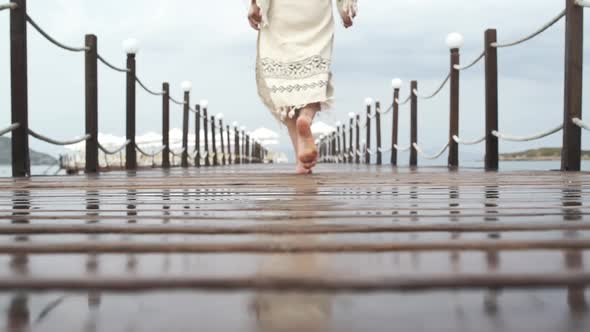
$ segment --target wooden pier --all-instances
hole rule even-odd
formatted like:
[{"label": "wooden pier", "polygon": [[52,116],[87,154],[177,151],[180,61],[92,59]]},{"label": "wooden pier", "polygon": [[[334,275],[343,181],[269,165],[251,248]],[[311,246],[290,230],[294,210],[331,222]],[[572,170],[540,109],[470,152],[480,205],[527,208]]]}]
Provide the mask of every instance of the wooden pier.
[{"label": "wooden pier", "polygon": [[584,331],[590,327],[586,287],[590,286],[590,230],[589,215],[590,173],[537,172],[510,172],[492,173],[470,168],[451,173],[445,168],[396,169],[389,167],[323,164],[315,175],[307,177],[291,175],[291,165],[252,165],[104,173],[94,176],[42,177],[0,180],[0,303],[7,308],[0,322],[8,331],[43,330],[78,331],[161,330],[284,331],[294,326],[307,331],[390,331],[397,327],[403,330],[512,331],[527,327],[540,331]]},{"label": "wooden pier", "polygon": [[[144,70],[136,68],[137,40],[125,40],[126,62],[103,58],[97,36],[89,33],[78,46],[65,45],[28,15],[26,0],[15,0],[0,5],[10,15],[11,99],[11,122],[0,126],[0,135],[12,135],[12,178],[0,179],[0,306],[0,326],[3,331],[387,331],[590,331],[588,302],[590,233],[589,213],[590,173],[580,171],[582,130],[590,131],[590,124],[582,120],[584,7],[590,7],[587,0],[564,0],[564,10],[537,29],[510,43],[498,38],[498,29],[486,29],[482,53],[467,55],[473,61],[461,62],[463,37],[455,32],[447,36],[450,59],[448,73],[432,94],[412,79],[406,94],[400,78],[392,81],[393,100],[381,103],[367,98],[364,114],[352,112],[333,132],[317,137],[321,164],[313,176],[294,176],[292,165],[270,165],[271,153],[242,126],[209,109],[207,100],[193,102],[201,91],[192,91],[190,80],[180,84],[182,95],[162,77],[142,81]],[[566,23],[565,37],[563,122],[538,133],[519,136],[499,129],[499,60],[501,49],[526,43],[564,19]],[[58,48],[84,55],[85,127],[76,139],[59,140],[41,134],[29,127],[28,60],[28,26]],[[498,172],[500,141],[532,141],[563,131],[561,171]],[[99,141],[97,65],[121,73],[126,83],[125,117],[111,120],[125,122],[126,140],[121,146],[105,146]],[[84,169],[85,174],[65,177],[30,177],[29,137],[57,145],[85,144],[84,161],[74,160],[73,170]],[[483,61],[484,86],[482,109],[486,130],[473,140],[460,135],[460,74]],[[449,127],[439,153],[427,154],[419,143],[419,104],[435,97],[449,85]],[[141,88],[161,106],[162,146],[148,151],[136,142],[137,126],[136,90]],[[460,168],[459,146],[485,144],[482,169]],[[182,149],[173,152],[170,137],[170,112],[182,112]],[[420,159],[439,159],[447,152],[445,168],[417,168]],[[398,152],[409,151],[409,169],[398,160]],[[399,112],[410,111],[410,124],[399,123]],[[409,126],[410,137],[397,137],[402,126]],[[391,124],[391,139],[381,131]],[[194,135],[194,147],[189,147],[189,135]],[[118,156],[116,166],[109,157]]]}]

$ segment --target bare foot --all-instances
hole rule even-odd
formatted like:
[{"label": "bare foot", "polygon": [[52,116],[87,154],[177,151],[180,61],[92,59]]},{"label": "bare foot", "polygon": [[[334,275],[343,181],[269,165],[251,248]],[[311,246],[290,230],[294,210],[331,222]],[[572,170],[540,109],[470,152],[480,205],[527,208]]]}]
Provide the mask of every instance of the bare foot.
[{"label": "bare foot", "polygon": [[296,174],[299,175],[306,175],[311,174],[311,169],[305,168],[302,164],[298,162],[296,168]]},{"label": "bare foot", "polygon": [[300,115],[297,119],[296,123],[298,138],[298,161],[302,164],[304,168],[309,169],[313,168],[316,165],[318,153],[311,130],[311,125],[312,119],[305,115]]}]

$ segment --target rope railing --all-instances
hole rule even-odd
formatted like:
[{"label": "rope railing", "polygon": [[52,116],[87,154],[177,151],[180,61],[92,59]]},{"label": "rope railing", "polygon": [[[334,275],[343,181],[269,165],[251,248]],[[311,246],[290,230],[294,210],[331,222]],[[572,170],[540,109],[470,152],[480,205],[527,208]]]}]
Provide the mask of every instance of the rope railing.
[{"label": "rope railing", "polygon": [[485,56],[485,49],[476,59],[467,65],[463,66],[459,65],[454,65],[453,68],[460,71],[467,70],[471,68],[481,61]]},{"label": "rope railing", "polygon": [[409,96],[401,102],[400,101],[399,99],[395,99],[394,102],[399,105],[404,105],[408,103],[411,99],[412,95],[412,91]]},{"label": "rope railing", "polygon": [[590,131],[590,124],[588,124],[582,121],[581,119],[577,118],[573,118],[572,121],[574,124],[583,129]]},{"label": "rope railing", "polygon": [[457,135],[453,135],[453,139],[457,144],[466,145],[476,145],[486,140],[486,136],[485,135],[482,137],[478,139],[474,140],[464,140],[460,139]]},{"label": "rope railing", "polygon": [[439,152],[433,155],[429,155],[424,152],[419,146],[416,142],[412,144],[413,147],[424,159],[433,160],[437,159],[442,156],[443,153],[449,148],[450,144],[451,143],[448,143],[444,146],[442,148]]},{"label": "rope railing", "polygon": [[189,106],[188,108],[190,112],[194,113],[195,114],[199,114],[199,117],[202,119],[204,119],[204,116],[202,115],[193,108]]},{"label": "rope railing", "polygon": [[0,129],[0,137],[5,135],[13,131],[19,127],[20,125],[19,123],[15,123],[3,129]]},{"label": "rope railing", "polygon": [[126,68],[121,68],[117,67],[110,63],[99,54],[97,54],[97,57],[103,64],[112,69],[119,72],[128,72],[130,71]]},{"label": "rope railing", "polygon": [[169,100],[178,105],[183,105],[186,103],[178,101],[172,97],[170,95]]},{"label": "rope railing", "polygon": [[7,4],[1,4],[0,7],[0,11],[8,9],[12,10],[13,9],[17,8],[17,4],[11,2]]},{"label": "rope railing", "polygon": [[512,42],[508,43],[498,43],[496,42],[491,44],[492,47],[499,48],[504,48],[518,45],[530,40],[534,38],[544,32],[555,24],[563,18],[566,14],[566,9],[564,9],[554,18],[540,28],[534,32],[524,37]]},{"label": "rope railing", "polygon": [[175,157],[181,157],[181,156],[186,150],[186,148],[182,148],[180,151],[176,152],[172,150],[170,150],[170,154],[174,156]]},{"label": "rope railing", "polygon": [[[155,96],[161,96],[165,93],[163,92],[156,92],[150,89],[136,76],[135,79],[138,84],[148,93]],[[173,99],[171,98],[170,98],[171,100]]]},{"label": "rope railing", "polygon": [[563,129],[563,124],[558,125],[560,126],[555,127],[543,132],[528,136],[518,136],[507,134],[501,133],[497,131],[492,131],[492,135],[506,141],[521,142],[533,141],[539,139],[547,137],[560,131]]},{"label": "rope railing", "polygon": [[89,50],[89,48],[85,47],[71,47],[59,42],[42,29],[28,14],[26,14],[26,18],[29,23],[43,36],[49,41],[60,48],[70,51],[75,52],[84,52]]},{"label": "rope railing", "polygon": [[[82,143],[79,147],[88,151],[88,160],[81,159],[86,173],[96,173],[101,171],[102,155],[97,158],[100,150],[105,153],[104,158],[107,165],[112,154],[119,154],[120,166],[129,169],[134,169],[138,167],[137,157],[152,157],[152,163],[156,155],[162,153],[162,168],[170,167],[170,155],[167,147],[146,149],[147,144],[139,147],[131,137],[137,137],[135,130],[136,123],[129,123],[138,117],[136,103],[127,103],[125,107],[128,131],[126,135],[129,139],[121,146],[111,151],[100,144],[94,134],[99,131],[99,124],[94,120],[98,115],[98,69],[96,65],[99,61],[110,70],[127,74],[127,101],[137,100],[136,85],[138,85],[149,94],[156,96],[164,96],[166,100],[162,104],[163,130],[170,132],[170,106],[168,102],[184,106],[185,113],[187,108],[193,113],[198,114],[197,121],[205,120],[206,125],[202,128],[211,128],[212,136],[217,128],[220,134],[211,138],[215,143],[218,138],[227,138],[227,145],[222,142],[220,151],[216,154],[210,154],[208,158],[221,158],[220,162],[215,161],[215,166],[231,164],[232,154],[225,149],[230,149],[231,130],[226,131],[220,116],[209,118],[192,107],[185,100],[170,98],[170,84],[164,81],[161,88],[152,89],[142,81],[136,71],[136,55],[139,49],[137,40],[130,38],[123,42],[123,48],[127,57],[126,65],[117,66],[97,51],[97,35],[86,33],[82,47],[75,47],[62,42],[37,22],[24,10],[13,10],[10,17],[23,24],[12,25],[10,31],[10,45],[13,54],[18,56],[20,60],[11,62],[11,75],[13,82],[19,83],[12,88],[13,105],[26,105],[26,101],[29,96],[21,90],[22,77],[26,76],[27,65],[26,46],[27,29],[35,29],[45,39],[58,48],[73,52],[84,52],[85,57],[84,74],[86,88],[85,92],[86,100],[84,112],[86,119],[86,132],[93,134],[71,140],[56,140],[33,131],[21,119],[27,119],[27,108],[17,110],[19,116],[14,120],[22,125],[13,124],[5,128],[0,128],[0,136],[9,134],[19,127],[24,130],[14,132],[12,137],[19,152],[12,162],[13,174],[17,176],[30,176],[30,164],[27,159],[30,149],[27,137],[31,136],[48,143],[62,146]],[[269,151],[259,142],[240,134],[240,138],[233,137],[236,145],[240,144],[248,154],[262,156]],[[0,10],[16,9],[20,4],[24,9],[26,1],[9,2],[0,5]],[[186,168],[187,162],[186,146],[181,152],[171,151],[172,156],[182,155],[182,166]],[[181,85],[185,97],[189,95],[192,85],[191,81],[184,81]],[[187,122],[193,117],[184,116],[182,128],[191,127]],[[76,155],[72,158],[76,167],[72,171],[79,171]],[[183,129],[183,142],[187,141],[188,131]],[[204,99],[200,106],[206,107]],[[163,142],[164,146],[169,146],[169,142]],[[66,169],[71,165],[62,164]],[[196,135],[203,136],[200,130]],[[193,160],[196,165],[198,160]],[[15,110],[13,107],[13,119]]]},{"label": "rope railing", "polygon": [[409,151],[410,150],[412,146],[411,145],[406,147],[402,147],[396,144],[394,146],[395,150],[403,152]]},{"label": "rope railing", "polygon": [[166,148],[166,146],[162,146],[153,152],[151,153],[149,153],[144,150],[140,148],[138,144],[136,144],[135,147],[138,152],[139,152],[144,156],[152,158],[163,152]]},{"label": "rope railing", "polygon": [[382,109],[380,107],[376,109],[376,112],[382,115],[385,115],[389,113],[393,110],[393,104],[391,105],[384,111],[382,111]]},{"label": "rope railing", "polygon": [[76,144],[87,140],[93,137],[89,134],[77,139],[61,141],[52,139],[46,136],[40,134],[30,129],[28,129],[28,133],[35,138],[45,142],[48,143],[55,145],[64,146]]},{"label": "rope railing", "polygon": [[116,154],[120,152],[128,146],[131,142],[131,140],[128,140],[119,147],[114,150],[109,150],[103,146],[99,141],[98,145],[99,149],[104,153],[107,155],[112,155]]},{"label": "rope railing", "polygon": [[387,149],[379,148],[377,150],[382,153],[387,153],[392,151],[394,149],[391,147]]},{"label": "rope railing", "polygon": [[432,94],[428,95],[420,95],[417,89],[413,89],[413,93],[420,99],[426,100],[431,99],[438,95],[442,90],[448,82],[450,79],[451,73],[449,73],[439,86]]},{"label": "rope railing", "polygon": [[[461,49],[464,44],[464,37],[459,33],[454,32],[447,35],[446,45],[450,50],[450,66],[449,73],[433,92],[427,95],[419,92],[417,80],[410,80],[410,94],[404,99],[399,95],[404,81],[395,77],[391,82],[394,98],[390,108],[384,111],[378,105],[373,113],[360,117],[355,113],[350,113],[350,126],[348,131],[333,133],[320,138],[321,148],[320,154],[323,160],[331,160],[341,152],[341,140],[351,145],[345,153],[357,158],[343,161],[350,163],[373,164],[372,155],[377,154],[375,164],[383,165],[383,153],[390,153],[391,166],[398,166],[398,151],[410,151],[409,163],[412,168],[418,166],[418,156],[433,160],[448,152],[448,166],[451,170],[460,166],[459,145],[475,145],[485,142],[485,153],[484,168],[489,171],[499,170],[499,140],[518,142],[534,141],[563,131],[563,149],[568,151],[562,155],[561,169],[565,171],[579,171],[581,167],[580,128],[590,131],[590,124],[582,121],[582,106],[579,99],[583,92],[581,65],[584,55],[584,49],[579,46],[584,37],[583,21],[584,11],[581,7],[590,7],[590,0],[568,0],[565,8],[538,29],[519,39],[507,43],[497,42],[497,29],[486,29],[483,36],[485,46],[484,50],[475,54],[475,58],[464,64],[460,63]],[[563,17],[567,17],[567,26],[565,40],[565,92],[564,115],[569,122],[529,136],[516,136],[498,131],[499,92],[498,87],[498,49],[522,44],[538,36],[560,21]],[[460,139],[458,131],[460,120],[460,89],[459,72],[472,68],[478,64],[482,64],[485,58],[485,67],[483,71],[485,78],[485,112],[483,118],[485,122],[485,135],[472,140]],[[445,86],[450,87],[449,96],[449,116],[450,124],[448,133],[451,138],[438,153],[431,155],[425,153],[418,144],[418,99],[432,99],[441,93]],[[401,147],[396,144],[400,134],[400,120],[397,106],[410,103],[410,147]],[[391,149],[385,149],[382,145],[382,124],[379,115],[386,114],[395,109],[391,125]],[[373,150],[366,146],[362,148],[362,155],[357,151],[361,148],[360,140],[366,136],[367,143],[376,136],[376,145]],[[374,133],[371,122],[376,120]],[[357,157],[365,155],[364,161]],[[356,147],[351,146],[356,142]]]}]

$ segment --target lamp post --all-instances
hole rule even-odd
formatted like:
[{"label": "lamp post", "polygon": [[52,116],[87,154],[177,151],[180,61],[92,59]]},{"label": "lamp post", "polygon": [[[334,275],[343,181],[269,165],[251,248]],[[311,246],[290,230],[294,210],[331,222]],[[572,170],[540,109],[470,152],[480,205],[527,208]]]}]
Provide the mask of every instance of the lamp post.
[{"label": "lamp post", "polygon": [[188,143],[189,121],[189,114],[190,92],[192,89],[192,83],[189,81],[185,81],[181,83],[181,87],[184,93],[183,118],[183,127],[182,146],[183,152],[182,150],[181,165],[184,169],[188,167]]},{"label": "lamp post", "polygon": [[392,146],[391,154],[391,158],[390,162],[392,166],[397,166],[398,151],[396,147],[398,143],[399,117],[399,102],[398,104],[400,90],[403,84],[402,80],[398,78],[392,79],[393,97],[393,104],[392,125],[392,129],[391,148]]},{"label": "lamp post", "polygon": [[458,143],[452,138],[459,135],[459,86],[460,72],[454,67],[460,63],[460,49],[464,44],[464,39],[462,35],[458,33],[452,33],[447,36],[446,43],[450,51],[450,115],[449,138],[449,144],[448,167],[455,170],[459,165],[459,158]]},{"label": "lamp post", "polygon": [[240,128],[242,140],[241,149],[241,155],[242,159],[241,163],[244,164],[248,163],[246,159],[246,134],[245,132],[246,128],[245,126],[241,126]]},{"label": "lamp post", "polygon": [[[226,165],[226,161],[225,146],[223,133],[224,133],[223,121],[223,117],[224,117],[222,113],[218,113],[216,116],[216,120],[217,119],[219,123],[221,147],[221,164],[225,166]],[[229,136],[229,131],[228,134]]]},{"label": "lamp post", "polygon": [[370,165],[371,161],[371,155],[370,151],[371,147],[371,106],[373,102],[373,98],[367,98],[365,99],[366,109],[366,140],[365,159],[365,163]]},{"label": "lamp post", "polygon": [[202,112],[203,124],[204,134],[205,156],[205,166],[211,166],[210,159],[209,149],[208,128],[208,101],[206,100],[201,100],[200,103],[201,108],[203,113]]},{"label": "lamp post", "polygon": [[139,50],[139,44],[137,40],[133,38],[129,38],[123,42],[123,48],[127,56],[126,90],[126,139],[130,142],[126,147],[126,169],[131,170],[135,170],[137,167],[136,144],[135,135],[136,137],[136,55]]},{"label": "lamp post", "polygon": [[239,126],[238,122],[233,122],[232,125],[234,129],[234,164],[241,164],[241,156],[240,141]]},{"label": "lamp post", "polygon": [[349,163],[353,163],[354,161],[354,150],[353,141],[354,123],[355,113],[351,111],[348,115],[350,119],[349,126],[349,149],[347,158]]},{"label": "lamp post", "polygon": [[341,123],[342,122],[338,121],[335,123],[336,129],[336,140],[335,138],[336,144],[336,163],[339,163],[340,161],[340,156],[342,155],[341,142]]}]

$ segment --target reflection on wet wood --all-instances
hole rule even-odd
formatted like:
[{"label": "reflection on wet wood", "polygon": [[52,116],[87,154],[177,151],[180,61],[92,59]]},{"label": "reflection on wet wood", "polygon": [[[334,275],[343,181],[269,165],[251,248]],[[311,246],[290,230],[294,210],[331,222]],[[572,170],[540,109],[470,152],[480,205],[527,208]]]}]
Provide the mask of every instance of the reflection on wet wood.
[{"label": "reflection on wet wood", "polygon": [[49,254],[130,253],[142,254],[153,253],[236,253],[284,254],[295,253],[369,253],[468,250],[473,251],[496,251],[505,250],[516,251],[539,250],[590,250],[590,239],[572,239],[562,240],[475,240],[431,241],[400,242],[383,244],[377,243],[303,243],[284,241],[278,241],[271,243],[251,242],[224,244],[172,243],[173,242],[162,243],[98,242],[70,243],[50,243],[12,244],[0,245],[0,254]]},{"label": "reflection on wet wood", "polygon": [[[97,176],[47,177],[27,179],[0,179],[0,298],[8,308],[3,324],[10,331],[25,330],[40,313],[46,313],[38,323],[51,330],[52,318],[81,296],[88,316],[82,325],[86,331],[99,330],[106,320],[98,312],[107,310],[113,291],[130,300],[159,290],[214,291],[209,302],[202,293],[180,307],[196,307],[205,311],[219,299],[240,291],[252,292],[240,302],[261,331],[271,331],[282,325],[310,326],[317,330],[328,330],[332,320],[332,330],[347,330],[342,322],[355,314],[341,308],[339,297],[351,293],[350,308],[372,311],[365,318],[382,312],[391,317],[389,300],[375,305],[369,296],[388,299],[397,292],[428,291],[425,296],[410,292],[417,299],[413,309],[438,311],[428,304],[437,298],[443,307],[450,302],[457,307],[454,330],[462,332],[461,323],[473,303],[463,300],[465,289],[475,293],[486,317],[500,317],[503,306],[514,301],[510,294],[524,290],[544,300],[518,302],[521,308],[528,305],[541,321],[545,314],[538,303],[568,306],[581,326],[587,326],[590,246],[590,173],[528,172],[489,173],[467,169],[455,172],[434,168],[413,170],[344,165],[321,165],[313,177],[292,176],[290,167],[276,165],[194,169],[148,170],[136,173],[113,172]],[[183,295],[169,291],[153,312],[170,313],[170,303]],[[405,318],[412,310],[405,297],[398,311]],[[227,330],[247,330],[245,322],[237,328],[222,326]],[[53,297],[36,300],[46,292],[54,292]],[[129,313],[124,305],[117,309]],[[290,314],[297,309],[300,316]]]}]

